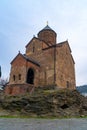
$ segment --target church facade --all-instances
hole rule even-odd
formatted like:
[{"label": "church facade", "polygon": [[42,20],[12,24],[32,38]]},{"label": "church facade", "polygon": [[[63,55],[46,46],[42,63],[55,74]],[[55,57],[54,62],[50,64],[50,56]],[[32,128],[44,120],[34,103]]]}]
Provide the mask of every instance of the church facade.
[{"label": "church facade", "polygon": [[32,91],[33,88],[35,87],[42,86],[42,87],[50,85],[55,85],[59,88],[64,88],[75,89],[76,84],[75,81],[75,64],[68,41],[64,41],[60,43],[57,43],[56,38],[57,40],[57,36],[56,32],[47,25],[47,26],[40,31],[39,32],[37,35],[37,37],[33,37],[26,46],[26,50],[25,54],[22,54],[19,52],[16,57],[12,60],[11,64],[11,68],[10,75],[9,83],[6,87],[5,92],[7,94],[21,94]]}]

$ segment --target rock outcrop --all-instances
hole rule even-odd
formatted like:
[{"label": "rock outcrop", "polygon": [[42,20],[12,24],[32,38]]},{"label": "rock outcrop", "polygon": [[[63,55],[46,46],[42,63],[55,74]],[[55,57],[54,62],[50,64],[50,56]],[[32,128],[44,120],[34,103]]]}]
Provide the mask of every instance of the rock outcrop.
[{"label": "rock outcrop", "polygon": [[74,90],[69,90],[65,89],[57,90],[53,89],[51,90],[47,90],[37,89],[36,91],[31,94],[22,95],[18,96],[9,96],[1,95],[0,98],[0,107],[2,110],[6,110],[9,114],[10,115],[14,115],[16,114],[24,116],[37,117],[37,116],[44,117],[72,117],[87,116],[87,98],[82,96],[78,91]]}]

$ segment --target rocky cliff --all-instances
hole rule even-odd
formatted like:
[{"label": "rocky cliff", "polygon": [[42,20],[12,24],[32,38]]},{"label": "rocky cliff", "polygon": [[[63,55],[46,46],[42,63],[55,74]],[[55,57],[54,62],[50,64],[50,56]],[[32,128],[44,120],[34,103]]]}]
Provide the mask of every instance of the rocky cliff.
[{"label": "rocky cliff", "polygon": [[[6,96],[1,94],[0,97],[0,110],[5,110],[5,112],[7,111],[9,115],[19,115],[33,117],[38,117],[36,116],[45,117],[72,117],[87,116],[87,98],[80,95],[80,93],[75,90],[66,90],[68,89],[60,90],[42,90],[40,89],[35,91],[31,94],[29,94],[17,96]],[[4,113],[3,115],[5,115]]]}]

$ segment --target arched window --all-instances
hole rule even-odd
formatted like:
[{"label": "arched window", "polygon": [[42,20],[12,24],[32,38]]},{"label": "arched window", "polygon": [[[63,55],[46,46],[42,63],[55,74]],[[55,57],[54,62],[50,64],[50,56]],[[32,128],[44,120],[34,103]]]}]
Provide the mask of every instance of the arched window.
[{"label": "arched window", "polygon": [[21,80],[21,74],[19,74],[19,80]]},{"label": "arched window", "polygon": [[31,68],[30,68],[27,73],[27,83],[32,84],[34,84],[34,70]]}]

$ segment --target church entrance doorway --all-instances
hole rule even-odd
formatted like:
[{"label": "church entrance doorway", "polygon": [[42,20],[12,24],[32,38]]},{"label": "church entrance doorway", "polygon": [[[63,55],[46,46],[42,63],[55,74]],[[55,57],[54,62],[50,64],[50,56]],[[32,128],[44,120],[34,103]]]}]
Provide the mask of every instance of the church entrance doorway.
[{"label": "church entrance doorway", "polygon": [[27,73],[27,83],[32,84],[34,84],[34,70],[31,68],[30,68]]}]

